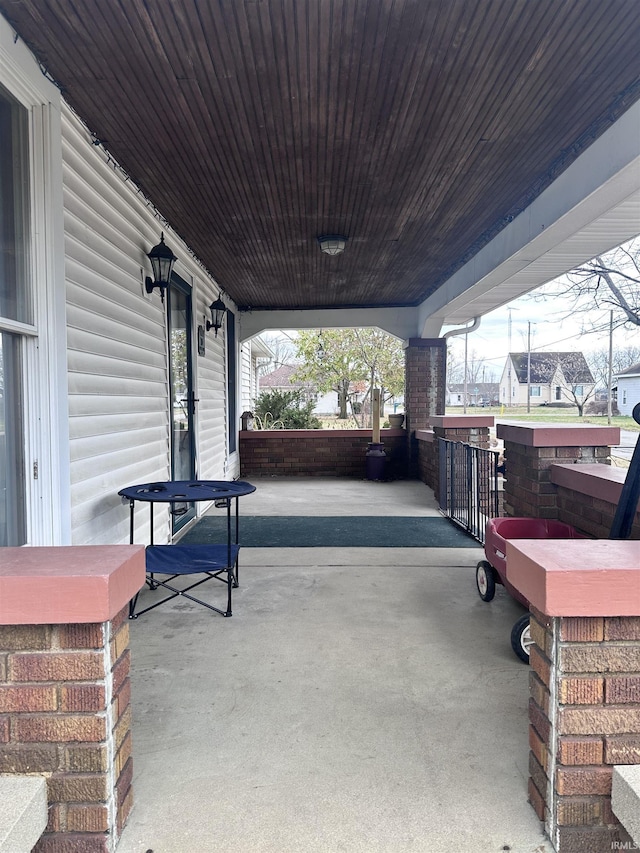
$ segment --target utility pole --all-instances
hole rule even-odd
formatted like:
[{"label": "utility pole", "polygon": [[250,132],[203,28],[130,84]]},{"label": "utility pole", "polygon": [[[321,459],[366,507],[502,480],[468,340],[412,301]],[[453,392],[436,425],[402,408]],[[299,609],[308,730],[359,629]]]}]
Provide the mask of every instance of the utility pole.
[{"label": "utility pole", "polygon": [[531,321],[528,321],[528,331],[527,354],[527,413],[530,413],[530,392],[531,370]]},{"label": "utility pole", "polygon": [[610,312],[609,337],[609,346],[608,369],[608,400],[607,404],[608,424],[611,425],[612,417],[612,379],[613,373],[612,369],[613,351],[613,309]]},{"label": "utility pole", "polygon": [[508,399],[507,404],[510,408],[513,404],[512,389],[512,374],[513,366],[511,358],[512,342],[512,312],[517,309],[510,307],[508,309],[508,361],[507,365],[508,387]]},{"label": "utility pole", "polygon": [[464,337],[465,344],[464,359],[464,373],[463,396],[463,413],[466,414],[467,412],[467,398],[468,376],[468,334],[465,334]]}]

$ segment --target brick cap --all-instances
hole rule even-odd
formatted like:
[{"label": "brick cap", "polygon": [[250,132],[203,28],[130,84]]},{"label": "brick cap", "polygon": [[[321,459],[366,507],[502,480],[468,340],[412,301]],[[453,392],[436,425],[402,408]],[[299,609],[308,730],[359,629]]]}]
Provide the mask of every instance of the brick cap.
[{"label": "brick cap", "polygon": [[546,424],[542,423],[532,424],[498,422],[496,432],[498,438],[518,444],[535,447],[571,447],[594,446],[617,446],[620,442],[620,428],[587,424],[582,425],[570,424]]},{"label": "brick cap", "polygon": [[109,545],[105,546],[19,547],[3,547],[0,568],[0,625],[101,623],[114,618],[144,584],[145,572],[145,548],[140,545]]},{"label": "brick cap", "polygon": [[446,348],[447,342],[445,338],[410,338],[408,341],[408,347],[416,349],[425,349],[435,347]]},{"label": "brick cap", "polygon": [[[362,438],[367,436],[369,441],[373,430],[368,429],[329,429],[325,430],[309,429],[263,430],[242,431],[242,441],[248,441],[263,442],[267,439],[298,440],[321,440],[326,442],[328,437],[334,439],[354,437]],[[392,434],[403,434],[405,430],[398,428],[388,428],[383,431]]]},{"label": "brick cap", "polygon": [[506,543],[507,578],[536,609],[549,616],[640,616],[640,541],[596,540],[549,540],[511,540]]},{"label": "brick cap", "polygon": [[550,466],[550,472],[551,482],[555,484],[589,496],[604,500],[617,506],[625,479],[628,470],[603,464],[589,463],[580,465],[566,464],[554,464]]},{"label": "brick cap", "polygon": [[493,427],[495,419],[493,415],[444,415],[430,416],[429,423],[431,427],[448,428],[481,427]]},{"label": "brick cap", "polygon": [[435,436],[433,430],[427,429],[417,429],[414,434],[416,439],[420,441],[434,442]]}]

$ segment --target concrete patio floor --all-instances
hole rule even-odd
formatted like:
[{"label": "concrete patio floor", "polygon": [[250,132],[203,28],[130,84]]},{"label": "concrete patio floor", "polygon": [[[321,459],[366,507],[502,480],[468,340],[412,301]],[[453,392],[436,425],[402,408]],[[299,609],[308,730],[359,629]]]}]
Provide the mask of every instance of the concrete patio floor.
[{"label": "concrete patio floor", "polygon": [[[482,549],[385,548],[315,549],[246,548],[241,551],[240,588],[234,592],[234,617],[225,619],[179,598],[131,623],[135,803],[117,853],[356,853],[451,853],[550,853],[552,849],[527,799],[528,755],[528,670],[510,650],[510,627],[523,610],[500,589],[491,605],[481,601],[475,589],[474,569]],[[240,500],[242,515],[438,515],[432,492],[420,482],[299,480],[256,480],[257,493]]]}]

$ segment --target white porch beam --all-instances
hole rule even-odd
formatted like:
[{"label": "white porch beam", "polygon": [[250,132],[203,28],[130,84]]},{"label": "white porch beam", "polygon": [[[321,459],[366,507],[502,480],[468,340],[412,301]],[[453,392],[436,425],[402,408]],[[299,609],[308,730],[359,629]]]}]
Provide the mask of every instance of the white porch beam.
[{"label": "white porch beam", "polygon": [[239,315],[240,339],[244,341],[266,330],[284,330],[330,328],[378,327],[403,340],[418,336],[417,313],[416,308],[354,308],[350,309],[339,308],[333,309],[259,311],[244,312]]},{"label": "white porch beam", "polygon": [[421,333],[424,337],[436,336],[443,325],[461,325],[498,307],[565,273],[581,263],[640,234],[640,102],[629,109],[529,206],[431,296],[422,303],[419,309]]}]

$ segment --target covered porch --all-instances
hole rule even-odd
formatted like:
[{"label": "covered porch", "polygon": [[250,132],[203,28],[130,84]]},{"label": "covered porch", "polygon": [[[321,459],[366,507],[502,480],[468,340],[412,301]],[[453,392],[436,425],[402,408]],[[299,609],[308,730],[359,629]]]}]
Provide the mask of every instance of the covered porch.
[{"label": "covered porch", "polygon": [[[135,804],[117,849],[121,853],[153,851],[395,851],[513,851],[535,853],[552,850],[528,801],[528,671],[510,650],[509,629],[523,610],[503,592],[488,606],[475,591],[474,568],[483,551],[471,539],[467,548],[242,548],[239,589],[234,594],[234,618],[220,619],[180,599],[139,619],[130,625]],[[243,515],[358,516],[440,516],[431,490],[420,481],[370,482],[363,479],[256,478],[257,491],[243,500]]]}]

